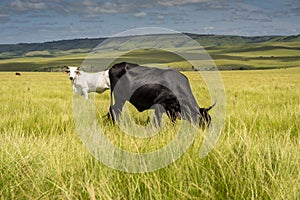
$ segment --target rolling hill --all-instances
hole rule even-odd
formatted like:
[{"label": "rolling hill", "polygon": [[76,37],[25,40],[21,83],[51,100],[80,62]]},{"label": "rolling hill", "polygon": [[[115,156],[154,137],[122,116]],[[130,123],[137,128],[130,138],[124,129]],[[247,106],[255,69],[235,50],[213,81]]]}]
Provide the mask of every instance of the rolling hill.
[{"label": "rolling hill", "polygon": [[[218,68],[222,70],[235,69],[264,69],[293,67],[300,66],[300,35],[288,36],[262,36],[250,37],[226,35],[203,35],[184,33],[202,45],[209,54],[214,60]],[[82,39],[64,40],[39,43],[1,44],[0,45],[0,71],[49,71],[60,70],[59,66],[70,65],[80,65],[90,51],[108,38],[86,38]],[[186,62],[177,58],[175,54],[172,56],[168,53],[148,51],[143,51],[143,54],[139,51],[135,51],[128,54],[122,59],[133,60],[139,55],[139,60],[149,60],[163,63],[169,66],[183,70],[184,69],[189,70],[193,68]],[[125,36],[127,37],[114,38],[114,42],[129,40],[133,37],[141,37],[140,42],[143,44],[154,43],[148,36]],[[155,35],[156,38],[160,38],[159,46],[170,46],[174,41],[161,39],[167,35]],[[113,50],[121,51],[127,48],[135,49],[135,45],[130,44],[128,47],[121,46]],[[179,43],[176,47],[181,47]]]}]

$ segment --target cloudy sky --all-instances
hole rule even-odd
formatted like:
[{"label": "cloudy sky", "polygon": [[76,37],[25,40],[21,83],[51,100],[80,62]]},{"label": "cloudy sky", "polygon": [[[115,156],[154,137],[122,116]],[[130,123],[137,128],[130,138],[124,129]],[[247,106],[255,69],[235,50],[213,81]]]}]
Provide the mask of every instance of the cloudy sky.
[{"label": "cloudy sky", "polygon": [[0,44],[28,42],[40,42],[66,39],[104,37],[114,35],[132,28],[151,27],[157,27],[166,28],[182,32],[186,32],[204,34],[224,34],[250,36],[263,35],[294,35],[300,33],[300,0],[152,0],[117,0],[113,1],[91,0],[0,0]]}]

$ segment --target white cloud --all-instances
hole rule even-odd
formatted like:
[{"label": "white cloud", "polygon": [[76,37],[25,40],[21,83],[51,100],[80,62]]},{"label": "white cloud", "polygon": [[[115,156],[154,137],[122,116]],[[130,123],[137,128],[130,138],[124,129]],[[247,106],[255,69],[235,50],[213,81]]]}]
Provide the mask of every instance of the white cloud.
[{"label": "white cloud", "polygon": [[142,18],[147,16],[147,13],[143,12],[137,12],[139,13],[135,13],[134,16],[137,17]]},{"label": "white cloud", "polygon": [[11,7],[19,11],[37,10],[43,10],[47,8],[47,5],[45,3],[41,2],[31,2],[26,1],[26,2],[18,0],[14,0],[16,1],[12,1],[10,5],[11,5]]},{"label": "white cloud", "polygon": [[207,26],[209,27],[203,27],[204,32],[209,32],[214,30],[216,28],[212,26]]},{"label": "white cloud", "polygon": [[157,18],[159,20],[163,20],[165,17],[162,15],[157,15],[156,19]]},{"label": "white cloud", "polygon": [[182,5],[189,4],[201,3],[209,1],[210,0],[158,0],[158,2],[157,0],[158,4],[165,6],[178,6]]},{"label": "white cloud", "polygon": [[[255,1],[235,0],[158,0],[151,1],[141,0],[114,0],[110,1],[98,0],[0,0],[0,24],[4,27],[0,34],[0,41],[7,36],[13,35],[16,39],[10,41],[18,41],[22,42],[21,35],[26,42],[30,38],[37,40],[43,40],[55,38],[60,39],[64,38],[85,37],[114,34],[125,29],[152,25],[171,28],[185,32],[224,34],[261,35],[264,34],[280,34],[299,33],[299,27],[300,5],[299,0],[285,0],[284,3],[280,0]],[[80,30],[74,34],[69,30],[62,29],[59,27],[69,27],[70,22],[74,23],[74,30]],[[40,34],[39,29],[44,30],[48,30],[49,37],[44,34]],[[34,26],[35,31],[26,28],[29,26]],[[33,32],[37,32],[35,37],[29,37]],[[18,29],[11,28],[12,25],[17,25]],[[284,26],[285,22],[291,26]],[[23,36],[27,33],[27,38]],[[60,30],[58,35],[57,29]],[[84,26],[86,28],[79,29]]]}]

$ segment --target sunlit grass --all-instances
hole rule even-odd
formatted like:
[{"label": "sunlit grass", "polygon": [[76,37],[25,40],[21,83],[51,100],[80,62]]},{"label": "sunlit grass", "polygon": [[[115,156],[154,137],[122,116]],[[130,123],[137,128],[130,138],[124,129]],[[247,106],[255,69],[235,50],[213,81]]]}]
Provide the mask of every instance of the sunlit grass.
[{"label": "sunlit grass", "polygon": [[[12,73],[0,73],[0,199],[296,199],[300,197],[300,115],[300,68],[278,70],[222,72],[227,98],[227,110],[225,127],[216,146],[210,154],[203,159],[199,159],[199,150],[202,144],[203,132],[199,130],[194,142],[186,154],[169,166],[154,172],[139,174],[120,172],[105,166],[94,158],[86,149],[75,129],[73,118],[71,83],[63,73],[23,73],[19,78]],[[102,95],[96,94],[95,101],[99,123],[114,144],[130,151],[149,151],[160,148],[169,142],[176,133],[176,126],[171,126],[165,116],[166,126],[158,135],[149,139],[135,139],[123,133],[118,126],[112,124],[102,117],[108,112],[109,100],[109,90]],[[194,93],[200,105],[205,106],[210,104],[209,94],[201,77],[197,72],[184,72],[190,80]],[[147,124],[147,113],[139,113],[130,107],[133,118],[137,123]]]}]

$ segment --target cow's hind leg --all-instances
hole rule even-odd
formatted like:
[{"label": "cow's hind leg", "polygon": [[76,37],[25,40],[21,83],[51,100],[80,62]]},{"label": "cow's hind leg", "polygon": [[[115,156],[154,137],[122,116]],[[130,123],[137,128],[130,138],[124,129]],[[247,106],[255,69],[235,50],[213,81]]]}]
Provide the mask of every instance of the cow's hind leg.
[{"label": "cow's hind leg", "polygon": [[167,114],[170,119],[173,125],[174,124],[176,123],[177,116],[178,118],[178,113],[176,111],[172,110],[168,110],[167,113]]},{"label": "cow's hind leg", "polygon": [[161,125],[162,114],[166,111],[165,110],[163,106],[159,104],[155,104],[154,106],[153,104],[153,107],[155,111],[155,116],[153,120],[153,122],[156,127],[160,127]]}]

